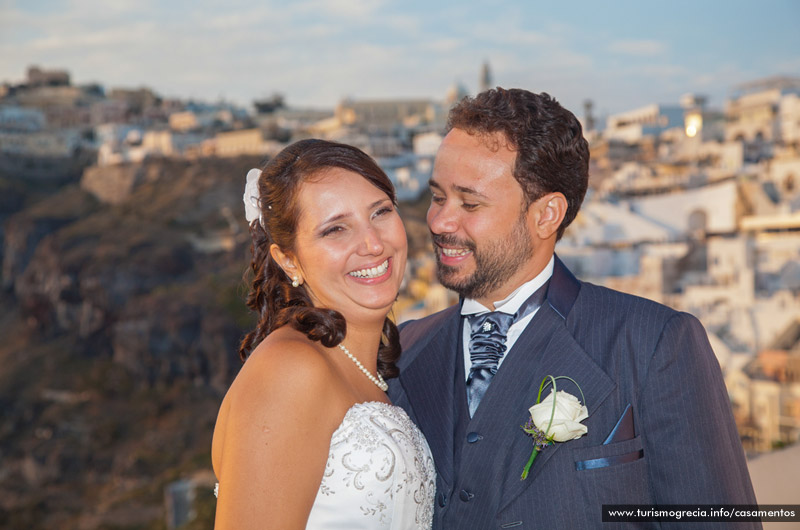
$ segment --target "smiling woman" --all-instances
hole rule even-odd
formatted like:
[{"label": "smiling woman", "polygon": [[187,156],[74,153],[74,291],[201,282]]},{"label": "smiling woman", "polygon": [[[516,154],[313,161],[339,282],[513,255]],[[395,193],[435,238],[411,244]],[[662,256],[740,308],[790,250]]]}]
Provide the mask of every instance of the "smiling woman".
[{"label": "smiling woman", "polygon": [[[407,241],[402,222],[389,195],[358,174],[342,168],[332,168],[303,184],[299,201],[301,216],[297,227],[296,250],[291,258],[274,246],[273,250],[277,263],[283,264],[290,275],[302,278],[315,307],[336,307],[351,327],[386,314],[396,299],[405,268]],[[387,375],[394,375],[394,370],[387,370]],[[386,322],[387,327],[391,328],[391,321]]]},{"label": "smiling woman", "polygon": [[251,221],[253,282],[247,305],[261,316],[258,325],[242,342],[239,353],[245,363],[222,403],[214,434],[212,457],[219,484],[216,529],[279,528],[431,528],[435,474],[427,442],[402,409],[389,404],[384,379],[394,377],[400,349],[397,330],[387,315],[396,297],[406,268],[407,236],[396,208],[394,190],[388,178],[372,159],[354,147],[318,140],[305,140],[287,147],[258,173],[257,187],[248,185],[244,201],[255,206]]}]

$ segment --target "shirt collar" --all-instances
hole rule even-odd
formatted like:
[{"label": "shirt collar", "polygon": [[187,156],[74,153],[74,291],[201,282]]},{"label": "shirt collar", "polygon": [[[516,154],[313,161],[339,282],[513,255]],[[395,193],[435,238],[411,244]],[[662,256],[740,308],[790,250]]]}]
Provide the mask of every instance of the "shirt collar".
[{"label": "shirt collar", "polygon": [[[508,296],[502,300],[494,302],[495,311],[499,311],[509,314],[515,314],[522,304],[540,287],[552,276],[554,268],[554,256],[552,256],[546,266],[537,276],[521,285]],[[461,315],[467,315],[478,314],[492,311],[476,300],[467,298],[463,302],[461,309]]]}]

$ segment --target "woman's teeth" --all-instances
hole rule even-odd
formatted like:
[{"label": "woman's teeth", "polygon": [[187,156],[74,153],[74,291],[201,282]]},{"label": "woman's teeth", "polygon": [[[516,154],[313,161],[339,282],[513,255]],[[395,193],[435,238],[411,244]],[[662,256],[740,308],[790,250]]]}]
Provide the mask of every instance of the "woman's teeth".
[{"label": "woman's teeth", "polygon": [[388,259],[376,267],[354,271],[349,273],[348,274],[354,277],[361,278],[373,278],[378,277],[384,274],[388,269]]},{"label": "woman's teeth", "polygon": [[446,248],[442,247],[441,250],[444,255],[450,257],[462,256],[472,252],[468,249],[454,249]]}]

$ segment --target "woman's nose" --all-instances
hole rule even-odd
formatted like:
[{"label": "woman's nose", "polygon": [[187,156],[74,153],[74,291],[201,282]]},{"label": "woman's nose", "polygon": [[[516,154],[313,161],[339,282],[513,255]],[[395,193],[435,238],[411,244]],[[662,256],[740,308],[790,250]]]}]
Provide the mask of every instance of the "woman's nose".
[{"label": "woman's nose", "polygon": [[362,248],[365,254],[379,255],[379,254],[383,253],[384,248],[383,241],[379,232],[373,227],[368,227],[363,235]]}]

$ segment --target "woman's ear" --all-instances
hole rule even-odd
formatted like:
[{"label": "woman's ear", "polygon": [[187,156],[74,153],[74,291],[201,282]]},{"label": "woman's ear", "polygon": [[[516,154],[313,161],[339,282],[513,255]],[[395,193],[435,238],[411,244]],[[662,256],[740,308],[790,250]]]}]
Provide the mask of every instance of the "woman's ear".
[{"label": "woman's ear", "polygon": [[556,235],[564,219],[568,206],[567,198],[561,192],[553,192],[540,197],[532,206],[534,213],[535,226],[533,227],[539,238],[545,240]]},{"label": "woman's ear", "polygon": [[272,258],[283,270],[291,281],[293,286],[296,287],[303,283],[302,273],[295,257],[283,252],[274,242],[270,247],[270,254]]}]

